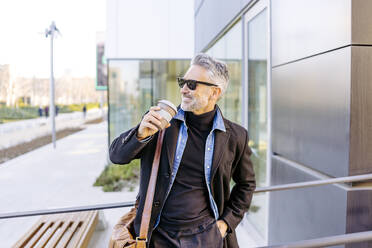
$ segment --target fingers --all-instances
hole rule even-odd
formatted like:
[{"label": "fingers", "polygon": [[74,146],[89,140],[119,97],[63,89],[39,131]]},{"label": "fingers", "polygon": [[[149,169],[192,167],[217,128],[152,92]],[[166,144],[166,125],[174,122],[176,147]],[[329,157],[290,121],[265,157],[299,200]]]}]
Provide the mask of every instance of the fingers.
[{"label": "fingers", "polygon": [[[148,112],[143,118],[140,125],[139,130],[138,128],[137,138],[142,139],[147,137],[150,135],[152,135],[158,131],[163,129],[162,126],[162,121],[164,121],[163,118],[158,112],[161,108],[157,106],[152,106]],[[170,127],[170,123],[169,123],[163,128],[167,128]]]},{"label": "fingers", "polygon": [[160,122],[161,116],[159,116],[160,118],[159,120],[158,115],[156,112],[152,113],[149,112],[149,115],[148,115],[144,118],[145,122],[149,123],[156,126],[156,129],[161,129],[161,120]]},{"label": "fingers", "polygon": [[159,106],[154,106],[150,107],[150,112],[152,110],[153,111],[157,111],[161,109]]},{"label": "fingers", "polygon": [[160,121],[163,117],[157,112],[156,112],[157,110],[150,109],[150,110],[147,114],[147,116],[152,116],[156,118]]},{"label": "fingers", "polygon": [[158,127],[147,121],[143,122],[143,127],[147,128],[153,131],[154,132],[158,131],[159,129]]}]

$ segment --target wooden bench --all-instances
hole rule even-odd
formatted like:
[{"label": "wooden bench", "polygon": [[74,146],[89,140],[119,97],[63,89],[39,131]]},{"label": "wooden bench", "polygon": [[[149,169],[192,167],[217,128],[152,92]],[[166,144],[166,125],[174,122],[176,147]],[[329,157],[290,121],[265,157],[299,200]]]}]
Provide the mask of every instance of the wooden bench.
[{"label": "wooden bench", "polygon": [[45,247],[50,248],[59,247],[68,248],[84,248],[88,246],[89,241],[92,236],[98,221],[98,211],[86,211],[84,212],[79,212],[63,214],[46,215],[41,217],[35,225],[12,247],[15,248],[43,248]]}]

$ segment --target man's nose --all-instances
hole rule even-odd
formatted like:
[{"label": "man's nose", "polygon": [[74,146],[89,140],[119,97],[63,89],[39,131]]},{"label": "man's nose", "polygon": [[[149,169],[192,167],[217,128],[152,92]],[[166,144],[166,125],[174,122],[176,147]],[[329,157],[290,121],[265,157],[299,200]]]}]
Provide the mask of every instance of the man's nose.
[{"label": "man's nose", "polygon": [[190,89],[187,87],[187,84],[184,84],[182,88],[181,87],[180,91],[183,95],[183,93],[188,93]]}]

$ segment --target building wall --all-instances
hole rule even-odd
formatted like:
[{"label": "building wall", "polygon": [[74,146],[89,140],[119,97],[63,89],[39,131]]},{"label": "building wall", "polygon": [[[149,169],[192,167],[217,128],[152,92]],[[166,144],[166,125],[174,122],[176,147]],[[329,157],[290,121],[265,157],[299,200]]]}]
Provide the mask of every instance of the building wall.
[{"label": "building wall", "polygon": [[[365,9],[372,10],[372,5],[367,1],[336,0],[316,1],[279,0],[271,2],[272,12],[272,149],[275,156],[272,163],[272,184],[282,184],[296,181],[319,180],[324,176],[339,177],[372,172],[371,159],[365,152],[370,143],[367,139],[360,141],[361,136],[372,137],[366,126],[372,127],[371,118],[363,118],[372,110],[364,107],[371,104],[361,93],[361,88],[370,93],[371,89],[366,66],[372,66],[370,48],[362,45],[371,44],[372,40],[369,34],[372,26],[371,18],[366,16]],[[270,244],[342,234],[353,231],[366,231],[372,228],[361,221],[365,209],[372,210],[371,191],[357,191],[349,185],[330,185],[316,188],[302,189],[272,193],[270,201],[269,224],[269,240]],[[349,245],[346,247],[370,247],[370,242]],[[369,195],[358,203],[352,200],[362,193]],[[360,203],[364,210],[357,210]],[[285,158],[280,163],[277,158]],[[279,222],[282,229],[276,228]],[[354,163],[355,158],[360,163]],[[359,138],[357,143],[355,136]]]},{"label": "building wall", "polygon": [[[271,136],[272,148],[270,179],[272,185],[300,182],[368,173],[372,172],[372,157],[369,152],[372,146],[372,97],[372,73],[370,69],[372,65],[372,19],[369,14],[372,9],[372,1],[354,0],[276,0],[270,1],[271,29],[271,113]],[[371,224],[365,220],[372,211],[371,183],[352,183],[274,192],[270,193],[268,217],[269,221],[267,243],[274,244],[368,230],[372,228]],[[223,40],[225,35],[229,33],[228,27],[245,6],[254,1],[229,1],[195,0],[195,51],[201,51],[216,47],[215,41],[217,36]],[[365,242],[348,245],[345,247],[371,247],[372,243]],[[250,80],[249,75],[243,75],[241,89],[244,90],[244,79]],[[246,59],[243,55],[241,66],[245,67]],[[225,53],[233,48],[224,46]],[[242,99],[243,104],[248,100]]]},{"label": "building wall", "polygon": [[177,106],[180,102],[179,88],[176,77],[183,76],[189,66],[190,60],[194,53],[194,2],[181,0],[145,0],[141,1],[119,0],[107,0],[107,21],[105,49],[105,56],[108,62],[109,129],[109,140],[111,141],[124,131],[138,124],[143,114],[152,106],[157,104],[159,99],[166,99],[172,102]]},{"label": "building wall", "polygon": [[106,49],[105,54],[107,59],[142,58],[190,58],[194,51],[194,36],[193,1],[173,0],[159,0],[155,1],[151,0],[134,1],[128,0],[107,0],[107,12]]}]

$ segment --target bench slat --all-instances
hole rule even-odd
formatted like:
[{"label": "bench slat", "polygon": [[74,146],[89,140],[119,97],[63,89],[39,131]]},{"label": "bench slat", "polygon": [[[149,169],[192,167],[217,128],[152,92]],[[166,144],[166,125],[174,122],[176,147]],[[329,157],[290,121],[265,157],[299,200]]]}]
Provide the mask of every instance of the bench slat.
[{"label": "bench slat", "polygon": [[61,228],[60,231],[54,240],[51,244],[50,246],[51,248],[55,248],[58,244],[59,242],[62,238],[64,234],[67,230],[71,223],[71,220],[69,219],[65,221],[64,222],[64,223]]},{"label": "bench slat", "polygon": [[43,221],[42,223],[40,220],[34,224],[29,230],[17,243],[12,246],[12,248],[20,248],[27,244],[38,231],[41,227],[43,225]]},{"label": "bench slat", "polygon": [[98,222],[98,211],[87,211],[83,212],[80,212],[64,214],[46,215],[41,217],[32,227],[12,248],[29,248],[37,246],[37,248],[44,248],[49,247],[54,248],[58,247],[71,248],[86,248]]},{"label": "bench slat", "polygon": [[24,247],[25,248],[33,248],[41,238],[47,230],[50,227],[51,223],[44,223],[44,224],[32,238],[30,241],[32,242],[28,242]]},{"label": "bench slat", "polygon": [[82,230],[83,234],[81,235],[79,240],[76,241],[77,244],[73,247],[85,248],[87,247],[92,236],[94,232],[95,226],[97,225],[98,221],[98,211],[93,211],[89,213],[89,218],[86,218],[90,221],[85,221],[83,225]]},{"label": "bench slat", "polygon": [[45,248],[47,244],[51,239],[59,227],[61,226],[62,222],[60,219],[59,221],[55,222],[50,233],[49,233],[47,237],[45,237],[45,240],[36,247],[38,248]]}]

